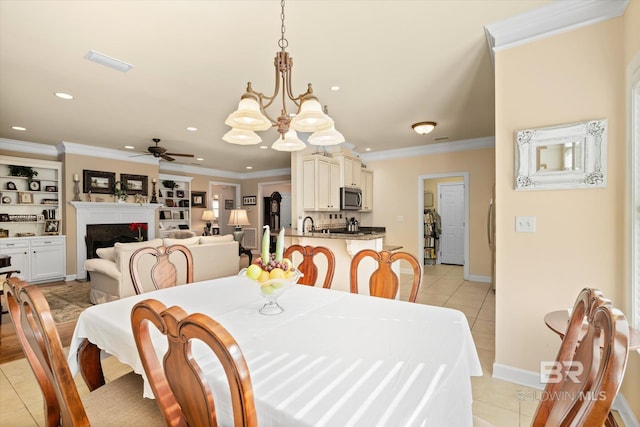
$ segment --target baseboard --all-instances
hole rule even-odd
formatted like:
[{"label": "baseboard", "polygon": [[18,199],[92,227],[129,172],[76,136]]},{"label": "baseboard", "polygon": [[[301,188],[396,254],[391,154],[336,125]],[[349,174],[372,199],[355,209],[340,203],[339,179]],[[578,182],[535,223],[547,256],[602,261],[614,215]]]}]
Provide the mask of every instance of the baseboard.
[{"label": "baseboard", "polygon": [[472,281],[486,283],[491,283],[491,278],[490,276],[478,275],[470,275],[469,277],[469,281]]},{"label": "baseboard", "polygon": [[[493,363],[493,373],[492,377],[498,379],[525,386],[530,388],[543,390],[545,385],[540,383],[539,373],[497,363]],[[611,408],[618,412],[626,427],[640,426],[636,417],[632,410],[628,404],[622,393],[618,393]]]}]

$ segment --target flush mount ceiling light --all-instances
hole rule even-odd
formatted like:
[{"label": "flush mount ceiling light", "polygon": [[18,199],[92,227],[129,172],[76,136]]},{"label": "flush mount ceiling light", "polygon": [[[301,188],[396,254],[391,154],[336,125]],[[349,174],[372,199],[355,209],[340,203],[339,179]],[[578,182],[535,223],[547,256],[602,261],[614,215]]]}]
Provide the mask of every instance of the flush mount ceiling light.
[{"label": "flush mount ceiling light", "polygon": [[83,57],[89,60],[108,67],[122,72],[127,72],[134,66],[125,62],[93,50],[91,50]]},{"label": "flush mount ceiling light", "polygon": [[413,124],[412,127],[415,132],[421,135],[424,135],[430,133],[435,128],[436,124],[436,122],[426,121],[425,122],[421,122]]},{"label": "flush mount ceiling light", "polygon": [[[281,0],[281,37],[278,44],[281,50],[277,52],[274,60],[276,83],[273,95],[269,96],[254,90],[250,81],[238,105],[238,109],[228,116],[225,123],[233,129],[222,138],[227,142],[238,144],[257,144],[262,140],[254,131],[263,131],[275,126],[280,136],[271,148],[280,151],[298,151],[307,147],[297,136],[296,132],[313,132],[309,139],[309,143],[313,145],[327,145],[322,135],[314,137],[315,133],[332,129],[334,122],[323,110],[309,83],[306,92],[294,97],[292,93],[292,71],[293,61],[286,49],[288,42],[285,37],[284,12],[285,1]],[[275,120],[267,114],[266,109],[272,105],[281,91],[282,102],[280,114]],[[298,108],[294,118],[286,109],[287,97]],[[239,134],[235,131],[242,131],[248,133]]]}]

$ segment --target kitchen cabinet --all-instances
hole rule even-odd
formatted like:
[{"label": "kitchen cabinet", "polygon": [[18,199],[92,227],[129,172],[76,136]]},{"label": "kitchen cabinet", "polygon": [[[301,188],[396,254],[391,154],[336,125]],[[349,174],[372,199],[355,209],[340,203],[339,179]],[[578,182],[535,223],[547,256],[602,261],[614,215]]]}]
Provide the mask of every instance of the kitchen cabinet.
[{"label": "kitchen cabinet", "polygon": [[158,234],[159,237],[167,237],[170,231],[181,228],[186,229],[191,229],[191,201],[190,184],[192,177],[164,174],[159,174],[159,180],[158,203],[164,205],[159,209]]},{"label": "kitchen cabinet", "polygon": [[362,207],[361,212],[371,212],[373,208],[373,171],[365,169],[361,169],[361,173],[362,195]]},{"label": "kitchen cabinet", "polygon": [[314,156],[308,156],[303,159],[303,209],[310,211],[340,211],[340,164],[334,159],[328,157]]},{"label": "kitchen cabinet", "polygon": [[[1,156],[0,161],[0,228],[7,232],[7,237],[35,236],[44,235],[45,220],[59,220],[58,231],[62,222],[62,214],[60,193],[62,184],[61,175],[61,162],[6,156]],[[10,174],[12,167],[29,168],[36,173],[33,177],[15,176]]]},{"label": "kitchen cabinet", "polygon": [[347,187],[361,188],[361,163],[360,159],[342,154],[337,154],[333,156],[340,163],[340,186]]},{"label": "kitchen cabinet", "polygon": [[30,283],[39,283],[60,280],[64,280],[66,273],[66,236],[56,235],[58,236],[47,236],[8,238],[0,240],[0,253],[11,256],[11,270],[21,270],[17,276]]}]

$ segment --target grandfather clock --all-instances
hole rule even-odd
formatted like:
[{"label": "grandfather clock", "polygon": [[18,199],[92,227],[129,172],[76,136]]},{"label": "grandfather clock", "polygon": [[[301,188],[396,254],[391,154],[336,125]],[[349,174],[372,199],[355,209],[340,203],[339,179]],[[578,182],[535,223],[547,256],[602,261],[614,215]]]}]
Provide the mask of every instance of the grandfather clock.
[{"label": "grandfather clock", "polygon": [[269,225],[271,231],[275,231],[271,234],[270,251],[275,253],[275,248],[277,237],[277,233],[274,232],[279,230],[281,226],[280,215],[280,205],[282,200],[282,196],[278,191],[272,193],[269,197],[264,197],[263,220],[263,225]]}]

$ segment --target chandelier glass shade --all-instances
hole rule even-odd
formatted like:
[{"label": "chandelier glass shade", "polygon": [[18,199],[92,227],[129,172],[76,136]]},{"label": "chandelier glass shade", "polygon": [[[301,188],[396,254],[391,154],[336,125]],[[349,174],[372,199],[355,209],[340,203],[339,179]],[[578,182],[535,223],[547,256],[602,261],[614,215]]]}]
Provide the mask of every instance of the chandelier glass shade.
[{"label": "chandelier glass shade", "polygon": [[[270,148],[280,151],[298,151],[307,147],[304,142],[298,138],[296,131],[300,132],[313,133],[309,138],[309,143],[313,145],[332,145],[344,142],[344,137],[335,130],[334,122],[323,110],[309,83],[306,92],[295,97],[292,93],[292,71],[293,61],[286,49],[288,42],[285,37],[284,12],[284,0],[281,0],[281,37],[278,44],[281,50],[277,52],[274,62],[275,72],[275,87],[273,95],[269,96],[254,90],[249,81],[246,91],[242,96],[237,109],[228,116],[224,123],[233,129],[223,136],[223,140],[230,143],[245,145],[257,144],[262,141],[255,131],[261,131],[276,127],[280,137]],[[277,100],[279,94],[281,98],[280,115],[275,119],[267,113],[267,109]],[[294,104],[297,109],[293,119],[287,110],[287,101]],[[328,134],[315,135],[318,133],[333,130],[331,138]],[[341,136],[336,137],[335,133]]]}]

